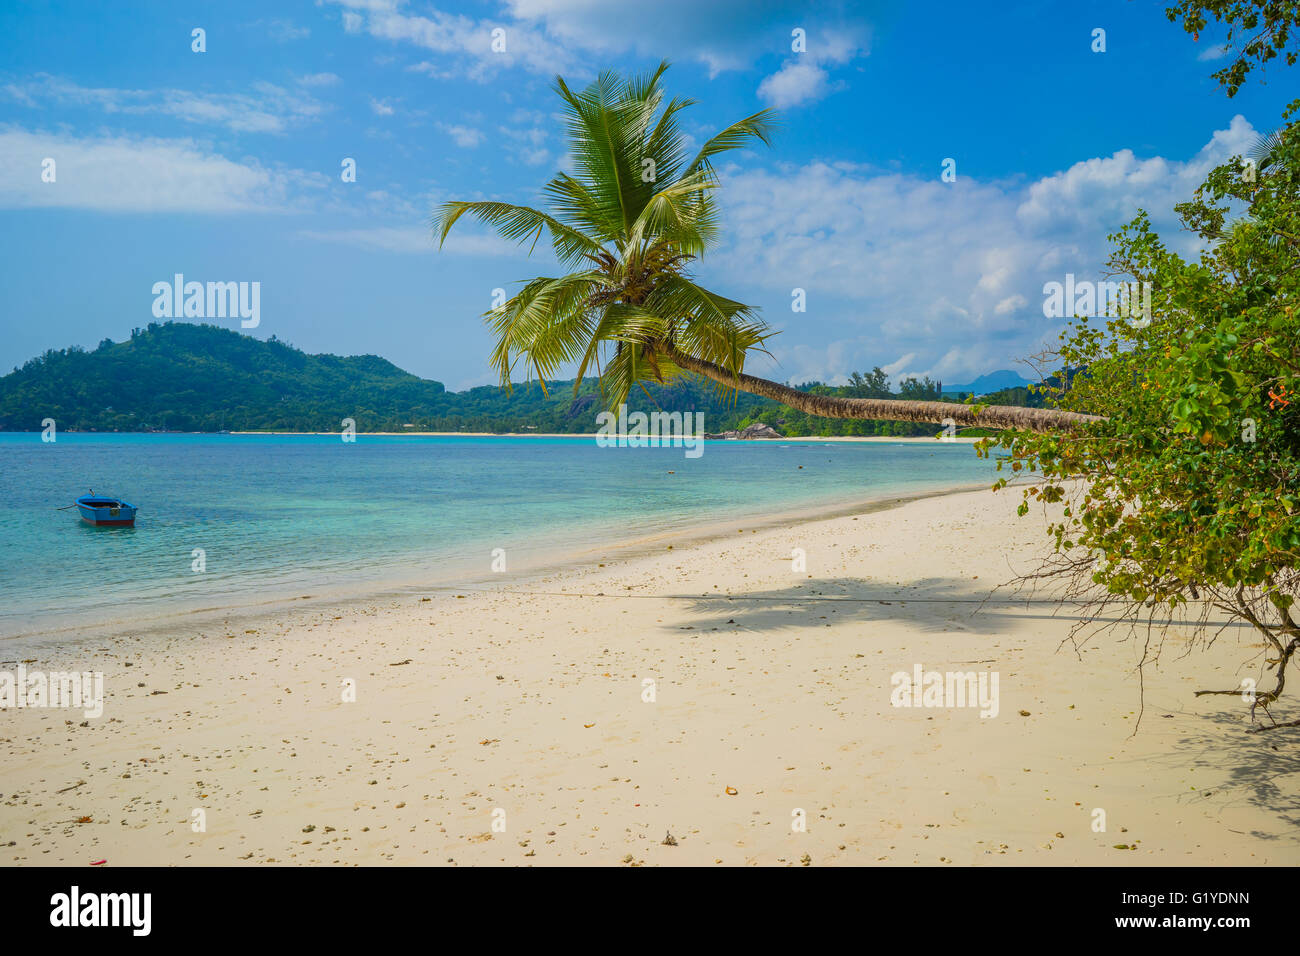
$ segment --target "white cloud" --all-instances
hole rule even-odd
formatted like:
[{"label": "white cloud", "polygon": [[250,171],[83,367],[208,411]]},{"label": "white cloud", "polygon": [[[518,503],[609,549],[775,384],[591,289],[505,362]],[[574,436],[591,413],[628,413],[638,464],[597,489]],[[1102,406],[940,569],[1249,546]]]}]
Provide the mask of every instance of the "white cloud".
[{"label": "white cloud", "polygon": [[1204,62],[1216,61],[1226,57],[1232,48],[1227,44],[1211,46],[1201,52],[1197,57],[1197,61]]},{"label": "white cloud", "polygon": [[266,27],[267,36],[278,42],[288,42],[309,37],[311,30],[307,27],[299,27],[290,20],[284,19],[272,19]]},{"label": "white cloud", "polygon": [[15,84],[6,84],[3,88],[4,97],[23,106],[30,108],[38,108],[40,105],[37,101],[26,88]]},{"label": "white cloud", "polygon": [[530,166],[540,166],[547,163],[551,155],[548,150],[541,148],[529,148],[525,147],[518,150],[515,155],[524,164]]},{"label": "white cloud", "polygon": [[[1172,206],[1187,199],[1212,167],[1245,150],[1256,134],[1240,115],[1190,158],[1138,157],[1128,150],[1083,161],[1033,182],[983,182],[966,177],[948,183],[851,164],[816,162],[767,170],[723,169],[724,246],[709,257],[705,285],[723,294],[765,306],[767,320],[783,331],[769,342],[779,376],[837,382],[852,369],[867,369],[894,355],[902,372],[958,382],[1010,364],[1009,357],[1031,355],[1054,341],[1062,323],[1042,316],[1042,284],[1071,274],[1100,280],[1110,249],[1107,237],[1144,207],[1169,245],[1186,256],[1195,253],[1195,238],[1181,231]],[[807,314],[790,313],[790,289],[806,289]],[[836,336],[830,344],[809,345],[813,329]]]},{"label": "white cloud", "polygon": [[390,116],[394,114],[394,109],[386,102],[372,97],[370,100],[370,107],[375,114],[381,116]]},{"label": "white cloud", "polygon": [[50,106],[97,108],[108,114],[167,115],[192,123],[224,127],[237,132],[282,133],[291,127],[313,120],[324,112],[323,105],[306,93],[296,92],[265,82],[254,83],[248,93],[212,94],[175,89],[141,90],[85,87],[47,74],[39,74],[23,85],[11,84],[3,89],[6,97],[27,107],[46,108]]},{"label": "white cloud", "polygon": [[916,357],[916,352],[909,352],[896,360],[881,367],[887,376],[894,377],[905,371],[914,361]]},{"label": "white cloud", "polygon": [[[705,64],[711,76],[724,71],[750,69],[762,58],[790,53],[788,17],[780,0],[657,0],[653,3],[615,3],[608,0],[503,0],[503,17],[478,19],[422,5],[419,14],[409,12],[404,0],[317,0],[343,7],[343,29],[444,54],[443,58],[421,63],[412,68],[439,78],[464,75],[483,80],[501,68],[518,66],[541,75],[593,73],[595,65],[621,53]],[[801,18],[818,27],[816,44],[810,38],[809,53],[819,64],[847,62],[861,46],[858,37],[865,31],[837,15],[815,10],[802,11]],[[504,30],[505,52],[492,51],[492,30]]]},{"label": "white cloud", "polygon": [[651,3],[613,3],[608,0],[505,0],[510,11],[517,19],[540,27],[567,46],[604,57],[629,52],[655,59],[666,56],[675,61],[692,61],[705,65],[712,76],[725,71],[751,69],[761,58],[791,53],[791,28],[801,26],[825,41],[819,46],[810,41],[807,49],[816,57],[840,57],[833,62],[845,62],[844,46],[858,47],[857,38],[866,30],[817,5],[808,5],[791,21],[788,6],[779,0],[661,0]]},{"label": "white cloud", "polygon": [[793,60],[788,62],[777,72],[765,78],[759,85],[758,96],[779,109],[791,107],[802,102],[819,98],[826,93],[828,85],[828,73],[810,60]]},{"label": "white cloud", "polygon": [[300,230],[297,234],[300,238],[345,244],[359,247],[406,254],[431,254],[437,252],[471,256],[521,256],[519,246],[493,235],[454,230],[440,249],[429,228],[399,226],[328,230]]},{"label": "white cloud", "polygon": [[472,78],[485,79],[501,68],[520,65],[534,72],[549,74],[569,69],[575,62],[569,48],[550,39],[544,31],[528,24],[490,19],[477,20],[463,15],[447,13],[432,7],[424,8],[424,15],[411,15],[401,12],[399,0],[320,0],[344,7],[343,24],[346,32],[356,34],[364,32],[375,38],[413,46],[456,57],[459,69],[454,71],[437,64],[421,64],[421,71],[437,75],[454,75],[462,72]]},{"label": "white cloud", "polygon": [[434,79],[445,80],[458,78],[457,72],[427,61],[423,61],[410,65],[405,68],[408,72],[419,73]]},{"label": "white cloud", "polygon": [[329,72],[323,72],[314,74],[304,75],[298,79],[299,84],[310,87],[333,86],[340,82],[340,77],[333,73]]},{"label": "white cloud", "polygon": [[819,35],[803,37],[806,48],[787,59],[780,70],[764,79],[759,86],[757,95],[778,109],[788,108],[802,103],[819,99],[843,84],[832,84],[825,64],[842,64],[866,53],[865,45],[859,42],[855,31],[844,29],[822,31]]},{"label": "white cloud", "polygon": [[[54,207],[130,213],[206,213],[265,212],[292,208],[300,189],[321,186],[323,181],[319,175],[265,168],[255,162],[235,163],[189,140],[116,137],[79,138],[7,127],[0,129],[0,167],[11,172],[0,180],[0,208]],[[55,160],[55,183],[42,182],[42,163],[47,158]]]},{"label": "white cloud", "polygon": [[475,128],[457,124],[455,125],[439,124],[439,128],[449,135],[457,146],[463,148],[475,148],[485,139],[483,133]]},{"label": "white cloud", "polygon": [[[502,125],[497,128],[506,139],[506,147],[514,158],[526,165],[537,166],[547,162],[552,155],[544,145],[550,135],[545,128],[539,125],[519,127],[511,127]],[[524,111],[517,111],[517,116]]]},{"label": "white cloud", "polygon": [[1033,183],[1017,212],[1019,219],[1032,230],[1044,232],[1075,227],[1096,230],[1115,224],[1138,206],[1143,206],[1154,215],[1188,198],[1210,169],[1235,154],[1246,154],[1257,137],[1256,130],[1240,115],[1236,115],[1227,129],[1216,131],[1209,142],[1190,161],[1178,162],[1159,157],[1140,159],[1128,148],[1105,158],[1098,157],[1076,163],[1068,169]]},{"label": "white cloud", "polygon": [[1023,308],[1028,305],[1028,301],[1024,296],[1017,293],[1002,300],[996,303],[994,307],[994,311],[996,315],[1005,315],[1016,311]]},{"label": "white cloud", "polygon": [[796,384],[819,381],[825,384],[842,384],[850,371],[853,344],[845,341],[835,341],[823,346],[816,346],[800,344],[781,350],[779,362],[772,362],[760,357],[751,360],[746,367],[752,372],[762,369],[766,376],[781,381]]}]

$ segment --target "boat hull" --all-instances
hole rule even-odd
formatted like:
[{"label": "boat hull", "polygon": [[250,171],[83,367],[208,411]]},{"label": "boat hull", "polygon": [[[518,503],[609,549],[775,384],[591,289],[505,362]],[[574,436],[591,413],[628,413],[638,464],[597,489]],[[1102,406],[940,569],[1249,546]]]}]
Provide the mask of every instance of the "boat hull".
[{"label": "boat hull", "polygon": [[86,497],[78,500],[76,504],[83,522],[93,526],[122,527],[133,527],[137,509],[127,503],[109,499],[95,499]]},{"label": "boat hull", "polygon": [[99,519],[87,516],[83,514],[81,519],[86,523],[95,526],[134,526],[135,517],[122,519]]}]

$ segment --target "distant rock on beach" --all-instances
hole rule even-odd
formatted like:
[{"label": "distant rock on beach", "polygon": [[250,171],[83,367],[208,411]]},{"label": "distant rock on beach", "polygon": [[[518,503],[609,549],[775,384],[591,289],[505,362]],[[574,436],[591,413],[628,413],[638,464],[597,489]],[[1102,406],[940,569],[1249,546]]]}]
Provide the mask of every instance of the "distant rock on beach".
[{"label": "distant rock on beach", "polygon": [[785,437],[771,426],[761,422],[756,422],[740,430],[732,430],[717,434],[705,434],[703,438],[711,440],[740,440],[763,439],[779,439]]}]

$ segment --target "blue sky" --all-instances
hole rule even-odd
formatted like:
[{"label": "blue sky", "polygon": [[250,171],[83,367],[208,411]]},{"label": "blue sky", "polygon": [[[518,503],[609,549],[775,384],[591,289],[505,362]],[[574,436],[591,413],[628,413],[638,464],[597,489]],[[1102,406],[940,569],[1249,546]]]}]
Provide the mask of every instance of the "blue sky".
[{"label": "blue sky", "polygon": [[[134,3],[18,3],[0,9],[0,274],[6,294],[0,369],[49,349],[121,338],[154,319],[152,285],[181,272],[190,280],[261,282],[261,337],[277,336],[311,352],[375,353],[455,389],[492,382],[482,318],[494,291],[555,267],[469,227],[436,252],[426,226],[433,204],[453,197],[535,202],[541,187],[566,161],[551,83],[556,72],[580,84],[600,70],[641,71],[670,58],[669,91],[699,100],[683,124],[698,143],[717,127],[769,105],[783,113],[774,149],[732,154],[721,170],[726,242],[698,268],[703,285],[756,306],[780,333],[750,370],[780,379],[841,381],[850,371],[880,365],[895,376],[928,374],[953,384],[1014,363],[1054,338],[1060,323],[1042,316],[1043,282],[1102,277],[1107,235],[1142,207],[1185,250],[1170,213],[1210,169],[1276,125],[1300,75],[1273,63],[1230,100],[1208,75],[1225,61],[1212,33],[1193,41],[1153,3],[785,3],[735,0],[422,2],[418,0],[322,0],[314,2]],[[791,289],[806,290],[807,312],[791,312]],[[356,159],[357,182],[341,181],[341,162]],[[941,182],[943,159],[956,159],[956,182]],[[793,29],[806,31],[806,52],[791,51]],[[41,181],[43,159],[56,160],[55,182]],[[192,29],[205,30],[206,52],[192,51]],[[1095,28],[1105,31],[1106,52],[1092,52]],[[505,52],[492,50],[493,30],[504,30]]]}]

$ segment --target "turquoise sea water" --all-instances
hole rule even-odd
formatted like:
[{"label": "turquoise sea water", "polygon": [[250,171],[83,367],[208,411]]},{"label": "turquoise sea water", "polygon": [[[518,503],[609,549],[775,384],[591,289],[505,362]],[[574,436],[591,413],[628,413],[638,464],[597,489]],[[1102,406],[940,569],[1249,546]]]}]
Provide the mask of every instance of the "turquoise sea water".
[{"label": "turquoise sea water", "polygon": [[[776,515],[891,495],[991,483],[995,473],[967,444],[708,442],[700,458],[688,459],[681,448],[601,448],[592,438],[386,437],[360,435],[353,444],[334,436],[146,435],[59,434],[56,443],[43,443],[39,432],[0,436],[0,637],[83,624],[101,624],[189,608],[243,606],[290,595],[356,596],[389,584],[434,586],[475,575],[489,577],[493,549],[503,548],[508,571],[542,567],[582,550],[733,518]],[[55,511],[89,490],[126,499],[141,509],[134,529],[93,528],[80,522],[76,510]],[[194,549],[203,549],[206,571],[194,572]]]}]

